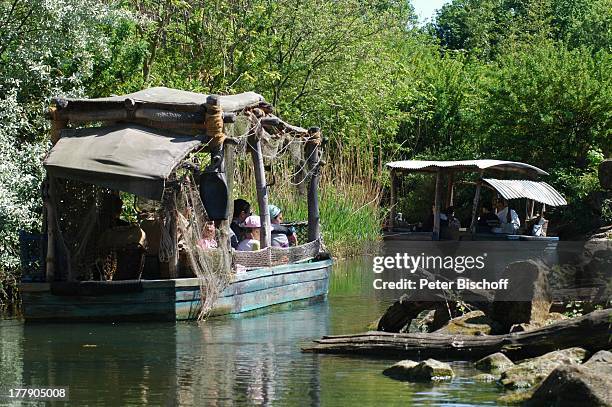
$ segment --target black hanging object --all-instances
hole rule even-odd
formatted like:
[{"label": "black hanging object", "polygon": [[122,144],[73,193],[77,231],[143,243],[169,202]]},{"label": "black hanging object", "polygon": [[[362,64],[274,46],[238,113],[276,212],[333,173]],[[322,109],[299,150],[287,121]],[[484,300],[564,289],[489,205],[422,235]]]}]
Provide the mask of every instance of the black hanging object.
[{"label": "black hanging object", "polygon": [[209,219],[214,220],[225,220],[229,219],[229,193],[225,174],[221,172],[222,164],[222,157],[220,154],[212,157],[212,162],[201,175],[200,182],[200,196]]}]

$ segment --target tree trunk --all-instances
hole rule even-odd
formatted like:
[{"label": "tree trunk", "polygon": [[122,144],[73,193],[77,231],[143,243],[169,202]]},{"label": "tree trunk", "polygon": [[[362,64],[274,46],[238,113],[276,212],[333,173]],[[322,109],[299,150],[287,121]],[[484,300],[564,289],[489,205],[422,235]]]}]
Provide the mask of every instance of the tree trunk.
[{"label": "tree trunk", "polygon": [[577,346],[593,352],[610,348],[609,333],[612,316],[612,309],[595,311],[582,317],[559,321],[548,326],[530,331],[503,335],[465,336],[429,333],[419,334],[401,334],[374,331],[360,334],[350,335],[326,336],[316,342],[315,346],[303,348],[303,352],[320,353],[364,355],[371,356],[391,356],[395,358],[436,358],[458,360],[474,360],[500,351],[515,360],[538,356],[551,351]]}]

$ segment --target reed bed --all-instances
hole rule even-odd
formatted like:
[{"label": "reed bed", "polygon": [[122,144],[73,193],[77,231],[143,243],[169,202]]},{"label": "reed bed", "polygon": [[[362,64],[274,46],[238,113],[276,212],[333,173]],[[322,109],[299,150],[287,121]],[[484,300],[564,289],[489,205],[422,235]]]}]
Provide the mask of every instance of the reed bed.
[{"label": "reed bed", "polygon": [[[319,192],[319,201],[321,229],[324,243],[335,257],[348,257],[372,252],[381,238],[381,227],[383,219],[383,213],[380,208],[381,192],[381,167],[375,164],[375,155],[368,151],[361,151],[354,149],[347,151],[337,146],[332,150],[344,152],[332,158],[323,156],[327,163],[323,166]],[[302,167],[287,157],[283,156],[268,163],[268,183],[272,183],[269,190],[269,203],[279,206],[283,211],[285,221],[299,221],[307,219],[307,204],[306,195],[307,179],[298,170]],[[239,160],[234,171],[234,197],[241,197],[252,203],[253,209],[257,212],[257,201],[255,185],[250,160]]]}]

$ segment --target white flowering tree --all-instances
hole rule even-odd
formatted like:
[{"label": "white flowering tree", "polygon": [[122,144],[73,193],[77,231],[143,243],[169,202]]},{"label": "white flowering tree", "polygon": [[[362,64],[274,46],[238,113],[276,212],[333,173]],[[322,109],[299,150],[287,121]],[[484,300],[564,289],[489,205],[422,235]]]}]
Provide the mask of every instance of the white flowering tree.
[{"label": "white flowering tree", "polygon": [[42,161],[48,148],[47,134],[48,124],[44,116],[52,97],[57,95],[78,96],[86,94],[86,84],[96,79],[100,69],[112,59],[112,37],[114,28],[119,27],[129,16],[112,10],[98,1],[86,0],[0,0],[0,304],[6,293],[6,285],[10,275],[19,273],[19,257],[18,236],[19,230],[40,231],[42,208],[40,185],[43,178]]}]

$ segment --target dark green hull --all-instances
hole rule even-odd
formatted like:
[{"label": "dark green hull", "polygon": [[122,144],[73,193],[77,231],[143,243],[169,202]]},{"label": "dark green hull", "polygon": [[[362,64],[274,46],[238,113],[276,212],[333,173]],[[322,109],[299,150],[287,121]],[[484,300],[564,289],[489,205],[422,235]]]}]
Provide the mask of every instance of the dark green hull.
[{"label": "dark green hull", "polygon": [[[58,321],[101,320],[105,321],[126,320],[192,320],[197,318],[200,302],[200,289],[197,277],[165,280],[145,280],[129,282],[124,281],[104,283],[104,290],[95,292],[88,288],[87,283],[83,283],[69,294],[59,294],[51,288],[50,283],[25,283],[21,285],[23,315],[27,321]],[[332,263],[330,259],[310,262],[277,266],[253,270],[237,275],[235,279],[221,294],[216,302],[210,315],[215,316],[238,314],[276,305],[312,299],[324,298],[327,293]]]}]

